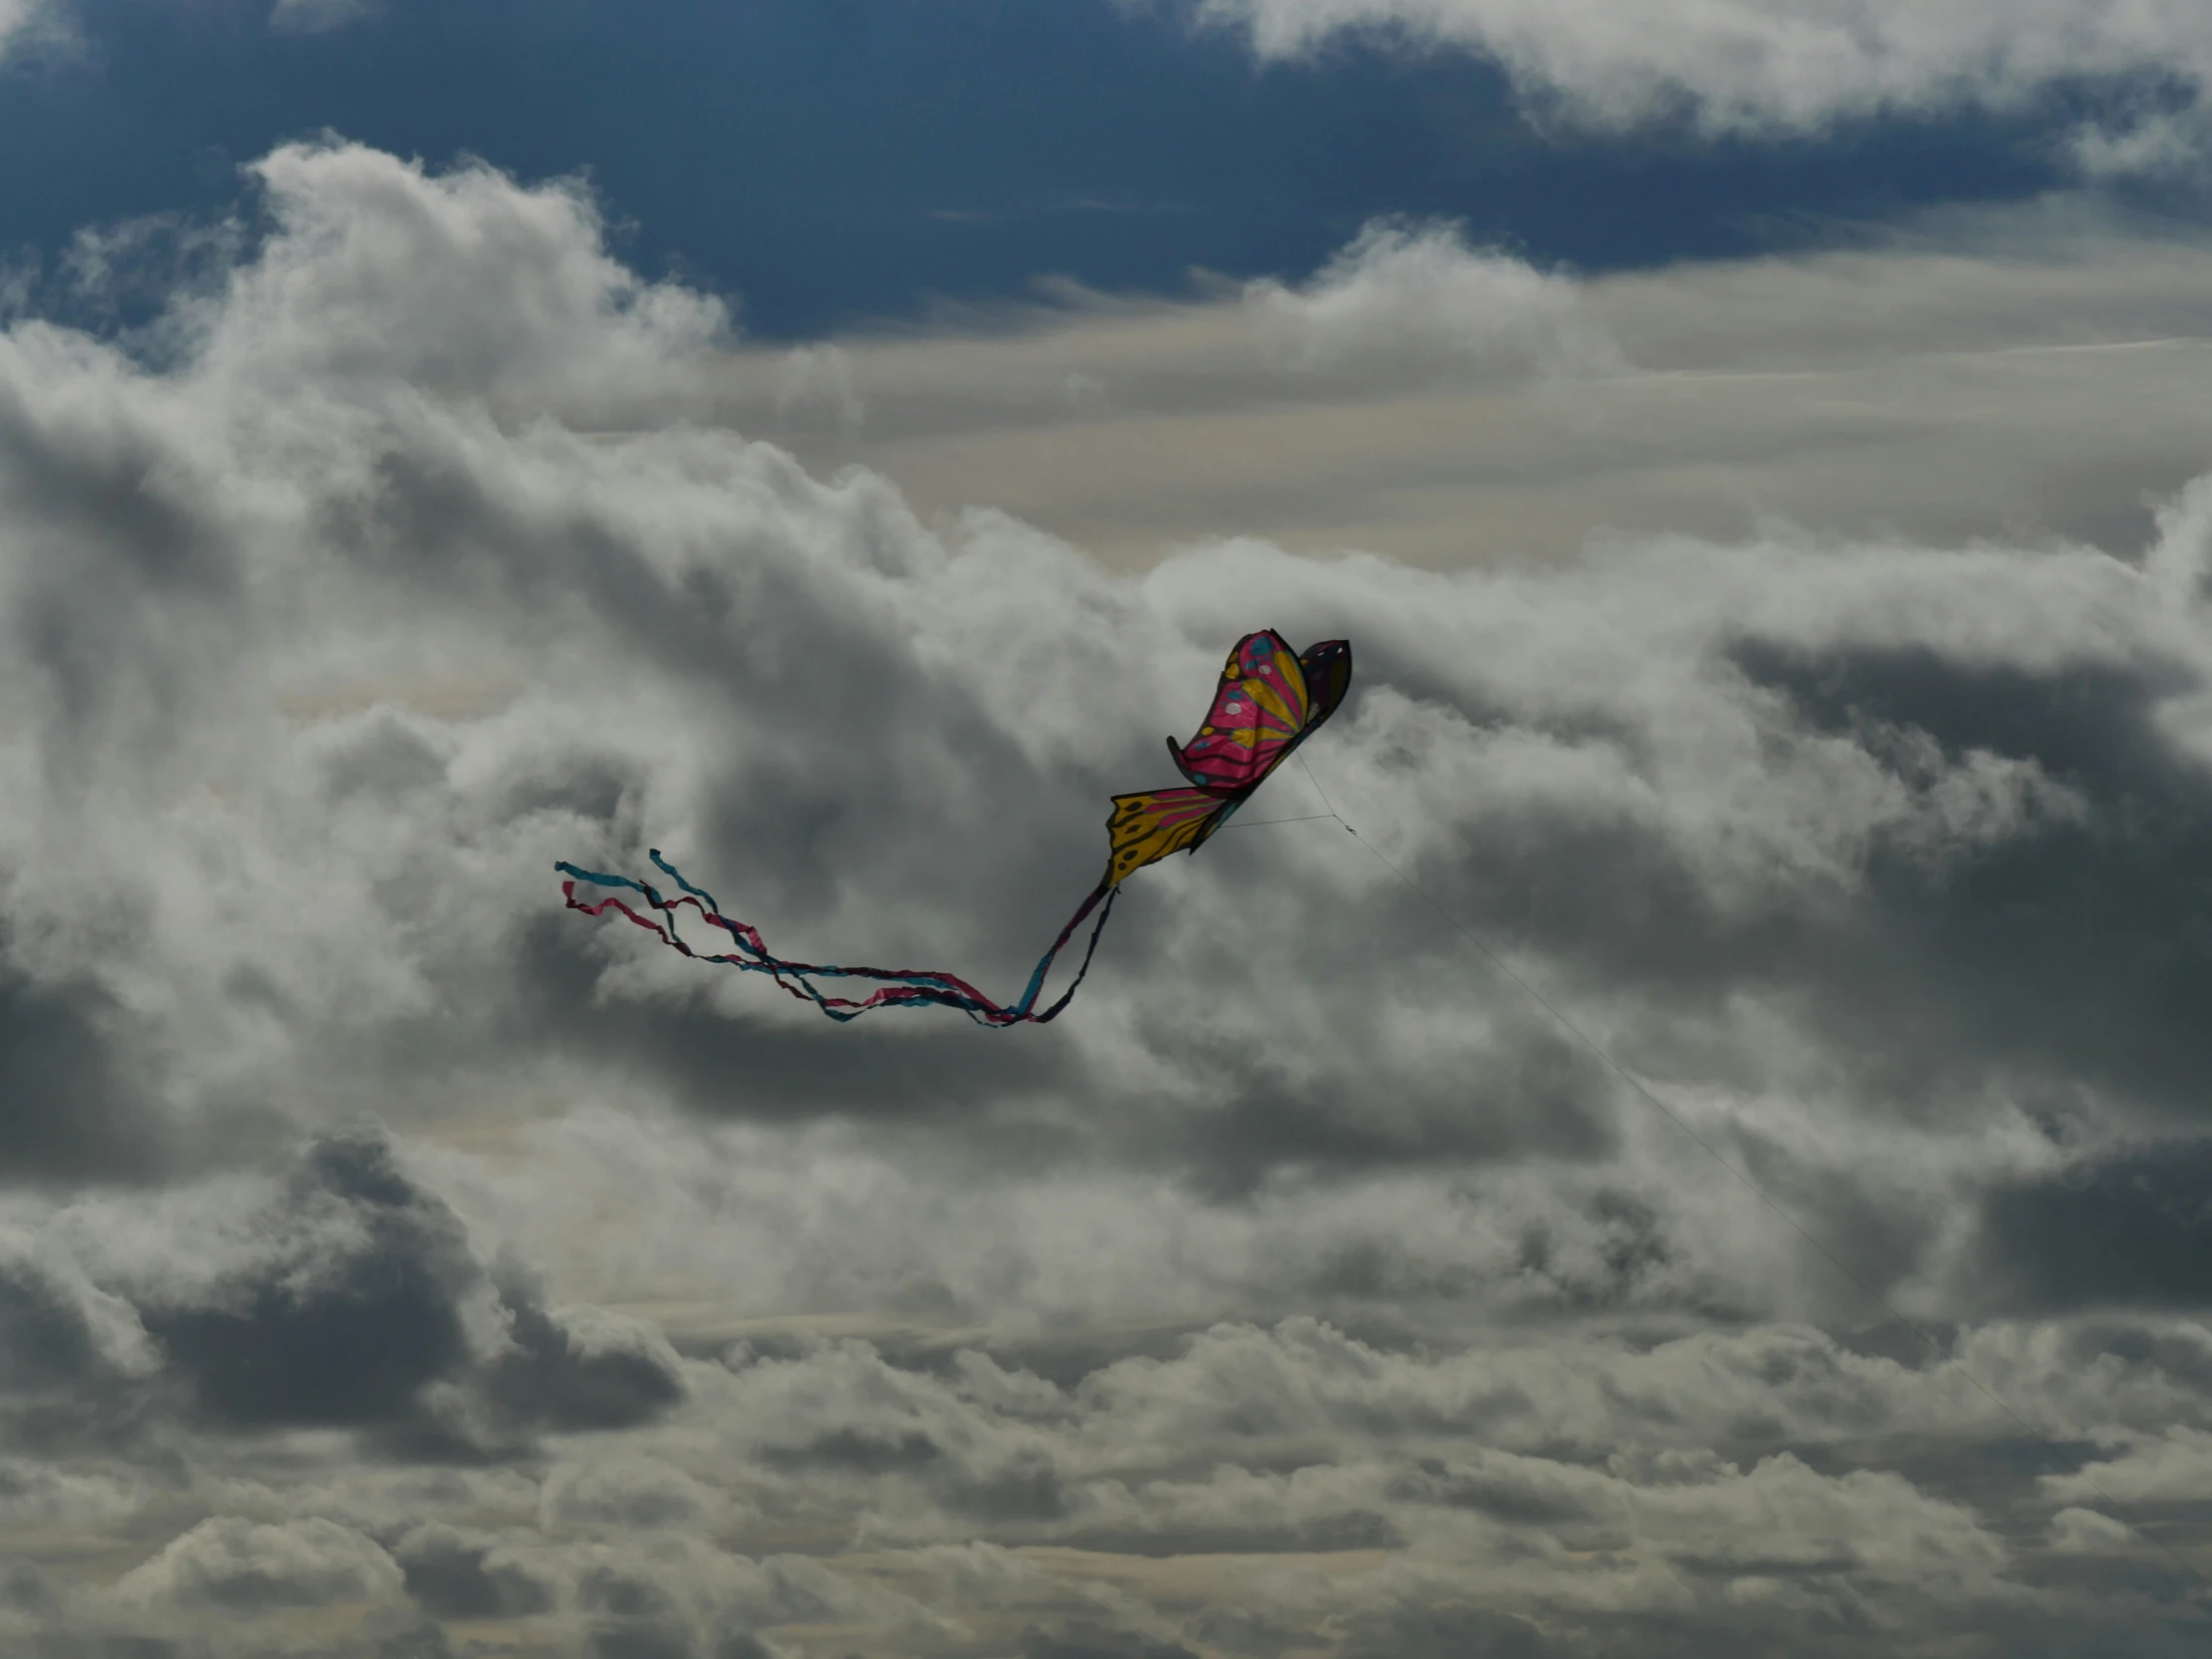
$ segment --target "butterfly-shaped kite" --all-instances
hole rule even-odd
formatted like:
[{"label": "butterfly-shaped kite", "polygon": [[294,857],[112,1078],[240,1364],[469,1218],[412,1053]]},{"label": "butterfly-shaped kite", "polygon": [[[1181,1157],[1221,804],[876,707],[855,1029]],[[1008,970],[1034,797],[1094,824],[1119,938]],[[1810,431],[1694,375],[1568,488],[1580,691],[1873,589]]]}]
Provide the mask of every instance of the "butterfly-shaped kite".
[{"label": "butterfly-shaped kite", "polygon": [[1329,640],[1298,656],[1273,630],[1248,635],[1229,657],[1206,722],[1187,747],[1167,739],[1170,756],[1192,787],[1116,796],[1108,823],[1111,856],[1104,883],[1109,888],[1136,870],[1176,850],[1196,850],[1340,704],[1352,678],[1350,642]]},{"label": "butterfly-shaped kite", "polygon": [[[1300,655],[1273,629],[1245,636],[1230,655],[1204,725],[1188,745],[1167,744],[1188,786],[1114,797],[1108,824],[1110,845],[1107,869],[1036,966],[1022,995],[1010,1004],[995,1003],[962,979],[945,972],[811,964],[772,955],[754,926],[722,915],[718,903],[652,848],[650,858],[682,891],[674,900],[646,882],[559,863],[567,906],[597,917],[611,907],[689,956],[701,955],[676,932],[676,911],[688,905],[731,936],[737,948],[703,959],[771,976],[792,995],[811,1001],[831,1018],[847,1021],[873,1008],[897,1005],[948,1005],[991,1027],[1048,1022],[1065,1009],[1087,972],[1119,884],[1133,872],[1178,850],[1196,850],[1340,705],[1352,680],[1352,653],[1347,640],[1324,641]],[[1078,927],[1098,910],[1081,968],[1064,993],[1041,1012],[1035,1006],[1048,971]],[[638,892],[666,923],[641,913],[619,895],[588,903],[575,896],[578,881]],[[879,987],[862,998],[827,994],[816,981],[865,979]]]}]

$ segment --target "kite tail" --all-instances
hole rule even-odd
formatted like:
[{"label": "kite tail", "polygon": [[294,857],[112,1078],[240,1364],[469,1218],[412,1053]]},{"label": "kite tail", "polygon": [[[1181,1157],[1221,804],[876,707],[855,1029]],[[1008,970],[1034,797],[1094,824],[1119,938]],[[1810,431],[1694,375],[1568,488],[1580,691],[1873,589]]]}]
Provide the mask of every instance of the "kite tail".
[{"label": "kite tail", "polygon": [[[611,908],[656,935],[686,956],[768,975],[791,996],[811,1002],[831,1019],[846,1022],[874,1008],[892,1006],[946,1006],[959,1009],[977,1023],[993,1027],[1050,1022],[1066,1008],[1088,972],[1119,887],[1102,881],[1079,905],[1035,967],[1021,996],[1011,1004],[997,1004],[963,979],[943,971],[813,964],[774,956],[754,925],[724,916],[712,894],[690,882],[655,849],[649,849],[653,863],[675,882],[683,896],[669,898],[650,884],[626,876],[590,871],[562,860],[554,867],[570,878],[561,884],[567,907],[596,917]],[[1035,1006],[1055,959],[1094,909],[1098,912],[1077,974],[1058,999],[1039,1012]],[[734,950],[704,955],[677,931],[677,911],[687,905],[696,910],[705,921],[731,935]],[[644,913],[618,894],[589,903],[577,898],[577,882],[633,891],[665,921]],[[879,988],[859,998],[828,994],[816,980],[860,979],[878,982]]]}]

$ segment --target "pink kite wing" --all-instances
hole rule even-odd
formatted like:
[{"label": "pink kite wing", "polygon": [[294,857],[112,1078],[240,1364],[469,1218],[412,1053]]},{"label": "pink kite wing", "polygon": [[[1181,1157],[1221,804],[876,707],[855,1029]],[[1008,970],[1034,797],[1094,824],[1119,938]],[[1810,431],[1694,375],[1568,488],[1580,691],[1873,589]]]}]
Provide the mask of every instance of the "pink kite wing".
[{"label": "pink kite wing", "polygon": [[1265,630],[1245,637],[1230,655],[1204,726],[1188,746],[1177,746],[1171,738],[1168,745],[1178,768],[1192,784],[1204,789],[1241,793],[1255,789],[1310,724],[1311,699],[1304,670],[1296,653],[1275,630]]}]

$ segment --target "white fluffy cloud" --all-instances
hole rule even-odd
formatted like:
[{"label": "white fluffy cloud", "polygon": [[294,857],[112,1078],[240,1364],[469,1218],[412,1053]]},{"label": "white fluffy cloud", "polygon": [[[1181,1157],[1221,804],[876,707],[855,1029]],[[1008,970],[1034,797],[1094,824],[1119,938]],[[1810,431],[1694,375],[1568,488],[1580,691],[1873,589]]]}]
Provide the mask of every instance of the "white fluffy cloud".
[{"label": "white fluffy cloud", "polygon": [[[273,232],[167,319],[160,361],[47,321],[0,333],[0,1410],[25,1570],[0,1579],[8,1626],[370,1654],[476,1621],[549,1649],[759,1655],[837,1631],[835,1652],[1080,1653],[1584,1653],[1625,1626],[1697,1652],[1761,1651],[1816,1618],[1846,1652],[1936,1651],[1968,1630],[2201,1639],[2184,1604],[2152,1614],[2078,1575],[2160,1568],[2080,1515],[2169,1497],[2125,1460],[2208,1417],[2201,1308],[2204,1029],[2193,923],[2206,838],[2212,487],[2183,490],[2130,557],[2077,546],[1616,536],[1566,560],[1435,569],[1217,541],[1129,574],[998,514],[924,523],[880,475],[821,476],[720,419],[728,380],[759,372],[772,409],[788,366],[731,351],[717,307],[614,262],[582,194],[328,144],[265,159]],[[2103,1479],[2006,1460],[2019,1428],[1952,1369],[1882,1352],[1861,1296],[1595,1062],[1334,822],[1250,828],[1131,885],[1091,986],[1059,1026],[1000,1034],[922,1015],[839,1029],[763,987],[558,908],[553,859],[636,870],[656,844],[794,952],[946,965],[1010,984],[1097,872],[1106,795],[1153,782],[1239,632],[1355,639],[1355,698],[1306,754],[1346,818],[1887,1294],[1942,1325],[1961,1360],[2054,1441],[2122,1448]],[[1594,348],[1572,291],[1430,234],[1379,232],[1311,285],[1261,289],[1252,310],[1400,377],[1410,349],[1538,379]],[[1248,817],[1319,812],[1285,779]]]},{"label": "white fluffy cloud", "polygon": [[1471,250],[1455,227],[1374,223],[1301,287],[1266,279],[1250,284],[1245,297],[1274,346],[1301,365],[1339,370],[1368,364],[1423,375],[1465,367],[1547,374],[1616,371],[1626,366],[1617,347],[1586,315],[1575,284],[1508,256]]},{"label": "white fluffy cloud", "polygon": [[0,0],[0,51],[4,51],[21,37],[44,12],[43,0]]},{"label": "white fluffy cloud", "polygon": [[122,1577],[115,1590],[123,1602],[253,1607],[264,1604],[315,1606],[330,1602],[384,1599],[399,1590],[399,1573],[390,1558],[370,1540],[330,1521],[309,1518],[292,1527],[258,1524],[234,1516],[208,1520],[172,1541],[153,1558]]},{"label": "white fluffy cloud", "polygon": [[1530,100],[1582,122],[1620,128],[1685,112],[1707,132],[1773,135],[1875,114],[1921,115],[1962,108],[2015,109],[2064,85],[2100,81],[2177,85],[2195,95],[2212,83],[2212,18],[2193,0],[1962,0],[1932,6],[1916,0],[1202,0],[1201,16],[1249,31],[1257,49],[1271,56],[1302,54],[1342,31],[1384,28],[1422,42],[1461,46],[1496,60]]},{"label": "white fluffy cloud", "polygon": [[[73,0],[0,0],[0,60],[43,46],[70,50],[80,44],[76,35]],[[375,15],[379,0],[255,0],[273,29],[302,33],[313,33],[335,28]]]}]

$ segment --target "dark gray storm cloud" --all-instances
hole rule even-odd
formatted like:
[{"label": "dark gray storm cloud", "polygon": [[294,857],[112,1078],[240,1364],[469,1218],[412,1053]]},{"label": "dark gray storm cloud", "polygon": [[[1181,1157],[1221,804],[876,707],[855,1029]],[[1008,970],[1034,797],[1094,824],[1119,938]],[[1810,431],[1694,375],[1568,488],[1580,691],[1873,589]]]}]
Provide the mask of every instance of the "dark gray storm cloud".
[{"label": "dark gray storm cloud", "polygon": [[[2212,1495],[2200,1147],[2212,640],[2204,595],[2212,490],[2184,491],[2141,551],[1614,538],[1560,563],[1440,571],[1210,544],[1131,576],[988,512],[925,525],[878,476],[818,477],[719,420],[730,325],[714,303],[621,267],[582,194],[323,145],[261,163],[272,235],[175,303],[160,360],[36,319],[0,334],[0,1520],[43,1575],[7,1629],[184,1653],[462,1651],[477,1638],[553,1654],[1945,1653],[1989,1630],[2064,1632],[2100,1652],[2202,1634],[2196,1592],[2145,1539],[2161,1514],[2190,1542]],[[1108,794],[1168,782],[1158,740],[1193,721],[1229,641],[1256,626],[1357,641],[1362,678],[1345,710],[1247,815],[1256,823],[1134,882],[1071,1016],[1014,1034],[896,1013],[853,1027],[559,905],[553,860],[638,872],[655,845],[795,955],[941,966],[1010,989],[1097,872]],[[1594,1042],[1947,1348],[1925,1354],[1595,1053]]]},{"label": "dark gray storm cloud", "polygon": [[173,1130],[154,1098],[150,1080],[133,1060],[134,1029],[127,1014],[96,980],[50,983],[5,965],[5,937],[0,935],[0,1094],[10,1105],[0,1124],[0,1177],[13,1183],[100,1180],[142,1180],[161,1172],[174,1161]]},{"label": "dark gray storm cloud", "polygon": [[[460,1305],[477,1270],[460,1227],[444,1206],[413,1189],[390,1163],[388,1150],[375,1139],[330,1140],[311,1149],[285,1195],[287,1204],[257,1227],[282,1242],[269,1259],[210,1285],[191,1304],[149,1311],[147,1327],[176,1367],[191,1380],[199,1408],[215,1419],[236,1423],[361,1424],[391,1421],[409,1413],[425,1383],[463,1369],[470,1355]],[[341,1246],[318,1236],[324,1227],[345,1229]]]},{"label": "dark gray storm cloud", "polygon": [[501,1547],[498,1539],[435,1523],[416,1527],[400,1540],[393,1553],[402,1570],[407,1593],[427,1612],[439,1618],[525,1617],[549,1611],[554,1605],[553,1587]]},{"label": "dark gray storm cloud", "polygon": [[2212,1143],[2193,1139],[2124,1147],[2075,1161],[2060,1172],[1995,1188],[1984,1205],[1982,1246],[1990,1271],[2023,1307],[2035,1309],[2123,1306],[2202,1309],[2212,1292]]},{"label": "dark gray storm cloud", "polygon": [[[235,1426],[315,1425],[386,1429],[418,1449],[479,1453],[535,1428],[619,1428],[645,1421],[683,1395],[669,1356],[648,1342],[594,1343],[545,1306],[536,1287],[513,1270],[495,1279],[472,1250],[464,1227],[448,1206],[403,1175],[381,1135],[366,1133],[325,1138],[308,1149],[277,1202],[253,1225],[272,1247],[258,1261],[193,1288],[190,1299],[143,1306],[141,1320],[207,1419]],[[460,1391],[433,1401],[427,1395],[440,1382]]]},{"label": "dark gray storm cloud", "polygon": [[528,1275],[510,1264],[486,1264],[453,1210],[404,1174],[379,1131],[327,1136],[309,1146],[282,1180],[237,1219],[241,1232],[215,1250],[235,1259],[222,1267],[111,1254],[90,1266],[54,1242],[28,1244],[0,1273],[0,1399],[17,1437],[59,1448],[133,1444],[150,1451],[174,1416],[228,1433],[322,1427],[355,1432],[361,1455],[380,1459],[497,1461],[531,1457],[540,1433],[621,1429],[652,1421],[685,1396],[675,1356],[657,1335],[631,1323],[552,1307]]}]

